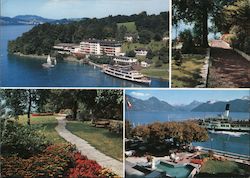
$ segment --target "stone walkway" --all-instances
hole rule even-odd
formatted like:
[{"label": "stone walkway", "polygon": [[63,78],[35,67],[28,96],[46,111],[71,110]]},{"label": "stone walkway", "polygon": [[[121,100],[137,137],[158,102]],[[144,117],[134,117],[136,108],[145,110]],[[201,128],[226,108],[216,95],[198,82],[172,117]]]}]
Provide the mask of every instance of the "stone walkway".
[{"label": "stone walkway", "polygon": [[66,122],[65,117],[61,116],[62,117],[56,117],[56,118],[58,121],[58,126],[55,128],[59,135],[72,144],[76,145],[77,149],[84,155],[86,155],[89,159],[97,161],[102,167],[108,168],[112,169],[113,172],[122,177],[123,177],[123,163],[108,156],[102,153],[89,144],[88,142],[73,134],[68,130],[65,128],[66,124]]},{"label": "stone walkway", "polygon": [[210,67],[209,76],[209,87],[229,88],[250,87],[250,61],[248,61],[240,55],[234,51],[233,50],[227,43],[221,40],[213,40],[211,43],[211,48],[212,46],[211,52],[212,66]]}]

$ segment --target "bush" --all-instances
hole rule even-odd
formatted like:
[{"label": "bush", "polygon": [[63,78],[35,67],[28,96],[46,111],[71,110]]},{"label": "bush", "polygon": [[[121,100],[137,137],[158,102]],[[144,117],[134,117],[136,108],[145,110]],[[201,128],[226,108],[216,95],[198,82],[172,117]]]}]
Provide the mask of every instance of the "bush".
[{"label": "bush", "polygon": [[246,37],[244,41],[244,52],[248,54],[250,54],[250,37]]},{"label": "bush", "polygon": [[2,170],[1,172],[3,177],[63,177],[67,176],[69,168],[70,167],[72,167],[74,159],[73,158],[73,152],[76,148],[71,145],[54,145],[47,147],[43,152],[37,155],[31,157],[27,159],[24,159],[17,156],[5,157],[1,157],[2,166]]},{"label": "bush", "polygon": [[183,40],[183,45],[181,51],[182,49],[182,53],[189,54],[194,52],[195,45],[193,40],[193,36],[190,30],[186,30],[180,33],[180,38],[182,42]]},{"label": "bush", "polygon": [[74,160],[75,164],[73,169],[72,167],[69,172],[70,172],[69,175],[70,178],[87,177],[97,177],[99,176],[102,169],[102,168],[97,162],[92,160],[88,160],[86,156],[82,156],[79,152],[77,154],[76,152],[74,156],[75,162]]},{"label": "bush", "polygon": [[21,125],[13,121],[7,121],[1,133],[1,139],[2,153],[5,154],[16,154],[21,157],[28,157],[36,153],[38,153],[42,151],[47,147],[49,143],[45,138],[43,135],[36,131],[37,127],[31,126],[25,125],[27,126]]},{"label": "bush", "polygon": [[155,67],[161,67],[163,64],[163,62],[159,60],[158,59],[155,63]]}]

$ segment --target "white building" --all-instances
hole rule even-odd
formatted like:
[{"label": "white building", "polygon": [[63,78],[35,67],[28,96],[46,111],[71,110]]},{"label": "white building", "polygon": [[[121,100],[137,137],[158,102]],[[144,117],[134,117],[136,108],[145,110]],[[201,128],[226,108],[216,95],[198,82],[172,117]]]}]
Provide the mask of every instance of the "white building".
[{"label": "white building", "polygon": [[151,65],[144,61],[141,62],[141,67],[144,67],[145,68],[150,66]]},{"label": "white building", "polygon": [[91,40],[86,40],[81,42],[80,45],[80,51],[86,54],[100,55],[104,55],[105,54],[109,56],[117,56],[120,54],[121,50],[121,43],[115,42],[117,41],[105,40],[101,40],[89,39]]},{"label": "white building", "polygon": [[63,54],[69,54],[73,53],[77,50],[79,50],[80,46],[78,44],[70,43],[61,43],[54,45],[53,48],[54,49],[58,51],[58,53]]},{"label": "white building", "polygon": [[124,64],[129,65],[136,63],[137,63],[138,60],[134,58],[127,57],[121,56],[117,56],[114,58],[112,59],[116,62],[114,63],[120,63]]},{"label": "white building", "polygon": [[129,42],[133,42],[133,37],[131,36],[126,36],[124,37],[125,41]]},{"label": "white building", "polygon": [[164,37],[163,36],[162,41],[169,41],[169,37]]},{"label": "white building", "polygon": [[146,56],[148,52],[147,50],[142,48],[139,48],[134,50],[137,56]]}]

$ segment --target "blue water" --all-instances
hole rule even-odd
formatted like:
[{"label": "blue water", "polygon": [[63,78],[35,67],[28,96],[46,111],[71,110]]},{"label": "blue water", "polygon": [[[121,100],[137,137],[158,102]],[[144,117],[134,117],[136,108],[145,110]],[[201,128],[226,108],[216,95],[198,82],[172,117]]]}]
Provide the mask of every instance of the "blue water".
[{"label": "blue water", "polygon": [[166,163],[160,162],[160,164],[156,165],[157,169],[161,170],[166,171],[167,174],[176,178],[187,178],[190,174],[193,168],[186,166],[177,166],[175,167]]},{"label": "blue water", "polygon": [[[201,119],[209,117],[215,117],[223,113],[219,112],[194,112],[188,111],[182,112],[184,111],[160,112],[156,112],[138,111],[127,111],[126,114],[126,119],[130,120],[133,123],[137,125],[138,124],[148,124],[157,121],[161,122],[174,121],[178,121],[190,119]],[[249,113],[241,112],[230,112],[230,118],[231,116],[233,120],[245,120],[249,119]]]},{"label": "blue water", "polygon": [[[218,132],[214,133],[209,133],[209,141],[205,142],[192,143],[196,146],[201,146],[206,148],[210,148],[223,151],[247,155],[250,155],[250,135],[246,133],[237,134],[233,134],[222,132]],[[190,119],[200,119],[213,116],[217,116],[221,112],[185,112],[180,111],[178,112],[156,112],[136,111],[126,111],[126,119],[132,122],[135,127],[136,125],[149,124],[157,121],[159,122],[176,121],[180,121]],[[249,113],[239,112],[230,112],[230,116],[234,120],[245,120],[249,119]]]},{"label": "blue water", "polygon": [[[59,61],[55,68],[47,69],[43,68],[42,65],[47,60],[29,58],[21,57],[13,55],[8,55],[7,50],[7,44],[9,40],[15,39],[23,33],[28,31],[34,26],[18,26],[0,26],[1,30],[0,45],[1,51],[0,58],[1,56],[0,65],[0,86],[7,87],[148,87],[148,86],[119,79],[109,76],[101,72],[100,70],[89,65],[63,61]],[[168,87],[168,82],[158,79],[152,79],[151,87]]]}]

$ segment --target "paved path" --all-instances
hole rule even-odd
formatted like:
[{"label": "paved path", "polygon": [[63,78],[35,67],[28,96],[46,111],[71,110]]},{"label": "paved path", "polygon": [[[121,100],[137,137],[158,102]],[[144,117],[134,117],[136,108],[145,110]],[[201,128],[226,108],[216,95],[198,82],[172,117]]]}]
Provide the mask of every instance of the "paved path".
[{"label": "paved path", "polygon": [[86,155],[89,159],[97,161],[102,167],[109,168],[118,175],[122,177],[123,175],[123,163],[108,156],[102,153],[89,144],[88,142],[73,134],[65,128],[66,124],[66,122],[65,117],[61,116],[62,117],[56,117],[56,118],[58,121],[58,126],[55,128],[59,135],[69,142],[76,145],[77,149],[84,155]]},{"label": "paved path", "polygon": [[248,61],[240,55],[231,49],[231,47],[225,42],[221,40],[213,40],[211,43],[212,51],[211,49],[212,66],[210,67],[210,71],[209,80],[210,86],[208,87],[230,88],[246,87],[250,87],[250,61]]}]

